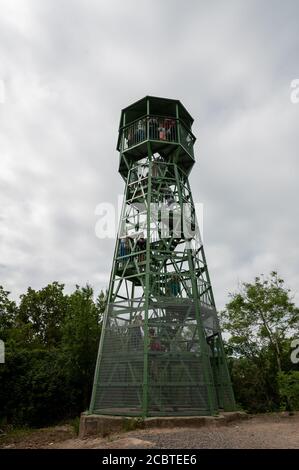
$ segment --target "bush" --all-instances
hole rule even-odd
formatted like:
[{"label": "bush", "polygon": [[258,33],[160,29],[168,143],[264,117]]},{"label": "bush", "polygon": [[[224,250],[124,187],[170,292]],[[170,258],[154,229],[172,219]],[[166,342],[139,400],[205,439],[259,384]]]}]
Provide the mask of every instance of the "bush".
[{"label": "bush", "polygon": [[61,355],[60,351],[56,349],[49,351],[40,349],[28,350],[24,349],[12,350],[8,349],[6,357],[6,362],[3,369],[1,369],[1,381],[2,385],[0,393],[0,403],[1,415],[6,418],[7,422],[20,426],[21,425],[38,426],[51,424],[61,420],[70,415],[75,411],[70,405],[64,364],[65,360]]},{"label": "bush", "polygon": [[73,294],[65,296],[62,284],[54,283],[38,291],[29,288],[26,294],[22,296],[19,306],[9,301],[8,292],[0,288],[0,333],[6,343],[6,362],[0,366],[0,421],[19,426],[45,426],[78,416],[88,405],[90,397],[97,350],[101,331],[101,318],[105,305],[105,296],[102,292],[96,303],[93,299],[93,290],[89,285],[83,288],[77,287]]},{"label": "bush", "polygon": [[279,393],[282,400],[282,408],[287,409],[285,410],[292,411],[299,410],[299,371],[291,371],[287,373],[282,372],[278,374],[278,379]]}]

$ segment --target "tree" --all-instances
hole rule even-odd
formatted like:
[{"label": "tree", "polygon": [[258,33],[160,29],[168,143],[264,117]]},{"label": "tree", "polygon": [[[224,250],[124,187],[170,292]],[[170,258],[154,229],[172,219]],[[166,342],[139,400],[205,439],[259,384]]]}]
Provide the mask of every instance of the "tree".
[{"label": "tree", "polygon": [[1,285],[0,287],[0,340],[6,341],[8,337],[9,330],[13,327],[17,310],[16,303],[9,299],[10,292],[6,291]]},{"label": "tree", "polygon": [[283,372],[278,374],[278,379],[279,393],[282,399],[285,403],[285,408],[288,408],[290,411],[293,410],[299,409],[299,371],[291,371],[287,373]]},{"label": "tree", "polygon": [[20,304],[18,310],[18,317],[17,326],[27,332],[27,336],[22,341],[38,343],[51,347],[59,344],[61,337],[61,327],[68,308],[68,298],[64,293],[64,284],[54,282],[37,291],[29,287],[26,294],[20,296]]},{"label": "tree", "polygon": [[68,308],[63,327],[62,347],[66,353],[67,361],[66,368],[68,369],[70,381],[70,387],[73,391],[73,395],[79,391],[84,408],[88,405],[90,397],[94,370],[97,352],[101,331],[101,324],[102,316],[105,306],[105,295],[101,292],[95,304],[93,300],[93,290],[88,284],[84,287],[76,286],[75,292],[70,295]]},{"label": "tree", "polygon": [[243,283],[240,292],[234,294],[230,294],[232,300],[227,304],[224,312],[222,312],[222,322],[224,329],[228,331],[230,335],[228,345],[236,354],[240,354],[251,357],[257,356],[265,347],[270,348],[275,356],[277,370],[282,371],[281,358],[282,354],[281,347],[286,338],[291,338],[298,329],[299,323],[299,310],[291,299],[290,290],[284,287],[284,282],[274,270],[267,279],[263,275],[255,278],[255,283]]},{"label": "tree", "polygon": [[89,286],[81,287],[77,286],[74,292],[68,296],[64,292],[64,285],[54,282],[37,291],[31,288],[21,297],[19,306],[9,299],[9,293],[0,287],[0,339],[5,339],[6,352],[5,363],[0,365],[0,419],[14,424],[39,426],[76,416],[87,407],[90,397],[94,370],[101,330],[102,315],[106,304],[106,296],[102,291],[95,302],[93,298],[93,289]]},{"label": "tree", "polygon": [[[226,348],[231,357],[230,363],[232,372],[232,377],[237,398],[250,408],[253,402],[260,402],[259,406],[254,405],[253,409],[260,411],[264,408],[268,410],[279,405],[279,393],[277,381],[278,374],[293,367],[290,360],[290,340],[298,332],[299,320],[299,310],[294,304],[290,290],[285,287],[283,281],[274,270],[267,278],[263,275],[256,277],[254,283],[243,283],[237,293],[230,294],[231,299],[226,306],[225,310],[221,313],[221,321],[224,332],[224,337],[227,337]],[[252,393],[250,397],[249,387]]]}]

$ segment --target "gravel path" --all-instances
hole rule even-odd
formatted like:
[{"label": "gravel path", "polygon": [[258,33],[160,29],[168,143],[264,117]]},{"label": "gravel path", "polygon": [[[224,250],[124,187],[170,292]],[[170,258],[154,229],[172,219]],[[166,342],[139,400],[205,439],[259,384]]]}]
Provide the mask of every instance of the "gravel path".
[{"label": "gravel path", "polygon": [[198,428],[182,428],[139,430],[112,435],[107,438],[90,438],[81,440],[75,436],[71,427],[63,426],[38,430],[25,437],[17,439],[11,442],[0,442],[0,447],[7,448],[102,448],[106,449],[131,448],[173,449],[178,448],[188,449],[247,448],[299,448],[299,412],[290,417],[287,413],[278,413],[274,414],[252,416],[247,420],[243,420],[226,425],[212,424]]},{"label": "gravel path", "polygon": [[[185,428],[177,429],[178,428],[171,429],[131,432],[125,436],[130,439],[133,438],[143,440],[148,444],[143,446],[141,443],[130,447],[141,447],[165,449],[168,448],[175,448],[198,449],[205,448],[209,449],[226,448],[299,448],[299,415],[294,416],[276,415],[270,415],[256,416],[244,421],[224,426],[208,426],[200,428],[189,429]],[[118,442],[117,439],[109,444],[116,448],[122,448],[125,444],[124,439]],[[109,448],[109,445],[103,446]]]}]

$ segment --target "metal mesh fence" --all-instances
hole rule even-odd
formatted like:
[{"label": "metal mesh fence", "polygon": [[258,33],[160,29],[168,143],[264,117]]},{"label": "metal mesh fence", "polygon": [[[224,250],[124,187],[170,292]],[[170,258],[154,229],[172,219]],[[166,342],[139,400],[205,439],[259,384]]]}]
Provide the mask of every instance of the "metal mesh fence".
[{"label": "metal mesh fence", "polygon": [[[110,305],[105,330],[99,370],[99,377],[96,391],[95,412],[132,415],[141,415],[145,392],[147,396],[148,415],[156,415],[209,414],[209,399],[207,385],[212,384],[214,391],[212,395],[213,406],[217,407],[218,388],[224,388],[224,379],[218,356],[214,354],[211,349],[209,354],[212,367],[218,365],[213,374],[206,369],[203,359],[202,340],[199,336],[199,327],[196,317],[193,301],[188,299],[176,300],[164,298],[163,302],[156,301],[149,304],[147,322],[145,318],[146,310],[142,299],[128,300]],[[201,305],[201,319],[207,337],[217,333],[216,310],[209,306]],[[221,402],[225,401],[225,394],[221,393]]]}]

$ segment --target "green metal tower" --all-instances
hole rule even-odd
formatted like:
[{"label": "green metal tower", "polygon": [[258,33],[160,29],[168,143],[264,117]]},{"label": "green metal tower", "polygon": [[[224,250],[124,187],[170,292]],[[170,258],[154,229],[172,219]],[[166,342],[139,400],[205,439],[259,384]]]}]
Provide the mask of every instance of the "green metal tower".
[{"label": "green metal tower", "polygon": [[119,171],[125,182],[124,198],[114,256],[108,295],[108,304],[104,317],[90,408],[90,413],[135,416],[183,415],[215,415],[219,409],[234,410],[235,403],[223,346],[208,269],[197,223],[194,204],[188,178],[194,162],[193,146],[196,139],[191,130],[193,119],[181,103],[176,100],[148,96],[122,110],[117,148],[120,154]]}]

